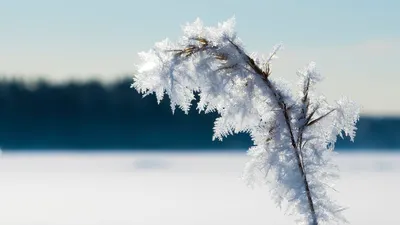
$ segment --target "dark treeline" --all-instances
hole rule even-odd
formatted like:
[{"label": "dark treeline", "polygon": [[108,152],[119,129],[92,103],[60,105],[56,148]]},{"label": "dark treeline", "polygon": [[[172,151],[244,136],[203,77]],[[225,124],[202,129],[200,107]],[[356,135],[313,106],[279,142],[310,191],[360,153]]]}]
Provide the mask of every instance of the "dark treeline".
[{"label": "dark treeline", "polygon": [[[33,86],[17,81],[1,81],[0,86],[0,145],[4,150],[23,149],[69,149],[85,149],[90,150],[115,149],[119,150],[128,149],[170,149],[174,150],[185,149],[246,149],[252,144],[247,134],[242,134],[229,137],[222,142],[217,141],[211,142],[213,121],[217,114],[198,114],[194,109],[187,115],[178,110],[172,116],[169,104],[169,99],[164,99],[158,106],[154,96],[141,97],[136,91],[130,88],[131,78],[106,85],[94,81],[85,83],[71,83],[60,85],[52,85],[42,81],[38,82]],[[362,117],[358,125],[358,132],[355,144],[347,140],[338,140],[337,148],[371,149],[376,148],[392,149],[400,147],[400,118],[384,118]]]}]

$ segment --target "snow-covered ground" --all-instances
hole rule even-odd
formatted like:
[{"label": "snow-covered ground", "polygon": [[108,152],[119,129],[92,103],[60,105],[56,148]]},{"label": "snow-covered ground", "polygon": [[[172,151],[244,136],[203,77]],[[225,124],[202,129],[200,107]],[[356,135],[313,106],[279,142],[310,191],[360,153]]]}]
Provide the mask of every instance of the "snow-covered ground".
[{"label": "snow-covered ground", "polygon": [[[271,200],[267,187],[248,188],[240,178],[246,159],[245,153],[98,153],[87,154],[67,153],[18,153],[4,153],[0,160],[0,224],[9,225],[220,225],[269,225],[294,224],[293,220],[275,207]],[[336,158],[341,170],[341,178],[336,187],[338,200],[349,208],[345,214],[351,224],[360,225],[378,224],[393,225],[400,224],[398,212],[400,199],[400,154],[372,154],[360,153],[354,154],[342,153]]]}]

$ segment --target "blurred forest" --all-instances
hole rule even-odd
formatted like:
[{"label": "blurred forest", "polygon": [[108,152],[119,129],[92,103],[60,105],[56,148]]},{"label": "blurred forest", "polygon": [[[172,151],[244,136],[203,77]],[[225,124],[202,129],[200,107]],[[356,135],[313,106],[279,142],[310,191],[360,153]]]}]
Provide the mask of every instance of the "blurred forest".
[{"label": "blurred forest", "polygon": [[[251,141],[247,134],[242,134],[229,137],[222,142],[218,141],[212,141],[212,127],[216,114],[198,114],[194,109],[187,115],[178,110],[172,115],[167,97],[158,105],[154,96],[141,97],[135,90],[130,88],[131,79],[123,79],[107,85],[94,81],[83,83],[70,83],[59,85],[50,84],[44,81],[39,81],[33,84],[14,80],[4,80],[0,82],[0,147],[6,151],[11,150],[126,150],[144,149],[167,150],[216,150],[244,150],[251,146]],[[400,147],[400,118],[388,117],[362,117],[358,124],[358,130],[354,144],[347,139],[343,140],[339,139],[337,145],[338,149],[395,149]]]}]

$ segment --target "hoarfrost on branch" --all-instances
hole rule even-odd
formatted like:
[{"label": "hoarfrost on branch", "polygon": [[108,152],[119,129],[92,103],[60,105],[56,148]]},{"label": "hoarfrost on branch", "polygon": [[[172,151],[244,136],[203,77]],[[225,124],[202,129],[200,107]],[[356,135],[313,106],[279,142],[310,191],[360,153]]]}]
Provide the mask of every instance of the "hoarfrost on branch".
[{"label": "hoarfrost on branch", "polygon": [[228,135],[243,132],[249,133],[254,143],[247,153],[251,158],[246,165],[243,177],[250,186],[257,182],[268,183],[274,199],[278,205],[285,205],[289,213],[296,215],[298,223],[311,224],[319,224],[346,221],[341,213],[343,209],[328,196],[332,180],[337,177],[336,166],[332,164],[333,149],[338,135],[346,135],[354,139],[359,110],[357,105],[347,98],[341,99],[330,105],[324,98],[315,91],[315,86],[322,78],[313,62],[297,72],[299,79],[297,96],[295,95],[282,80],[274,78],[271,73],[271,64],[281,46],[275,46],[268,56],[257,54],[248,54],[244,49],[241,41],[234,30],[235,20],[231,19],[214,27],[207,27],[198,19],[193,23],[183,26],[183,36],[175,43],[167,39],[158,43],[149,51],[139,53],[142,61],[134,78],[132,87],[145,96],[154,93],[159,103],[167,93],[173,113],[177,106],[187,114],[196,95],[200,95],[196,110],[207,113],[217,111],[219,115],[215,122],[213,139],[221,140]]}]

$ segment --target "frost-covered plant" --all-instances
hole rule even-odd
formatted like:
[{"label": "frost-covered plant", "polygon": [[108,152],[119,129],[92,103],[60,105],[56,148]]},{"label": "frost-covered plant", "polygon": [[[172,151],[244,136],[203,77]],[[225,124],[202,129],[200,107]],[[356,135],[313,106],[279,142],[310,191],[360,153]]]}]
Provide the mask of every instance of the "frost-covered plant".
[{"label": "frost-covered plant", "polygon": [[134,77],[132,87],[145,96],[154,93],[159,103],[165,94],[169,96],[173,113],[177,106],[187,114],[197,93],[199,97],[197,111],[206,113],[216,111],[221,115],[215,122],[213,139],[221,140],[228,135],[245,131],[251,135],[254,145],[248,150],[251,160],[247,163],[244,175],[245,180],[251,185],[256,181],[269,184],[273,197],[278,205],[285,204],[289,212],[298,216],[297,222],[313,225],[346,221],[341,214],[342,208],[327,195],[330,189],[329,184],[338,174],[331,160],[335,143],[338,135],[342,136],[342,132],[354,140],[359,108],[346,97],[330,105],[324,97],[317,94],[314,89],[315,84],[321,80],[321,76],[317,71],[314,63],[310,63],[304,70],[299,71],[299,92],[295,96],[284,82],[271,76],[271,61],[275,58],[280,46],[275,47],[268,57],[261,55],[247,53],[234,30],[234,18],[222,23],[215,27],[206,27],[199,19],[183,27],[184,36],[176,43],[166,40],[155,44],[154,48],[147,52],[138,53],[142,60]]}]

